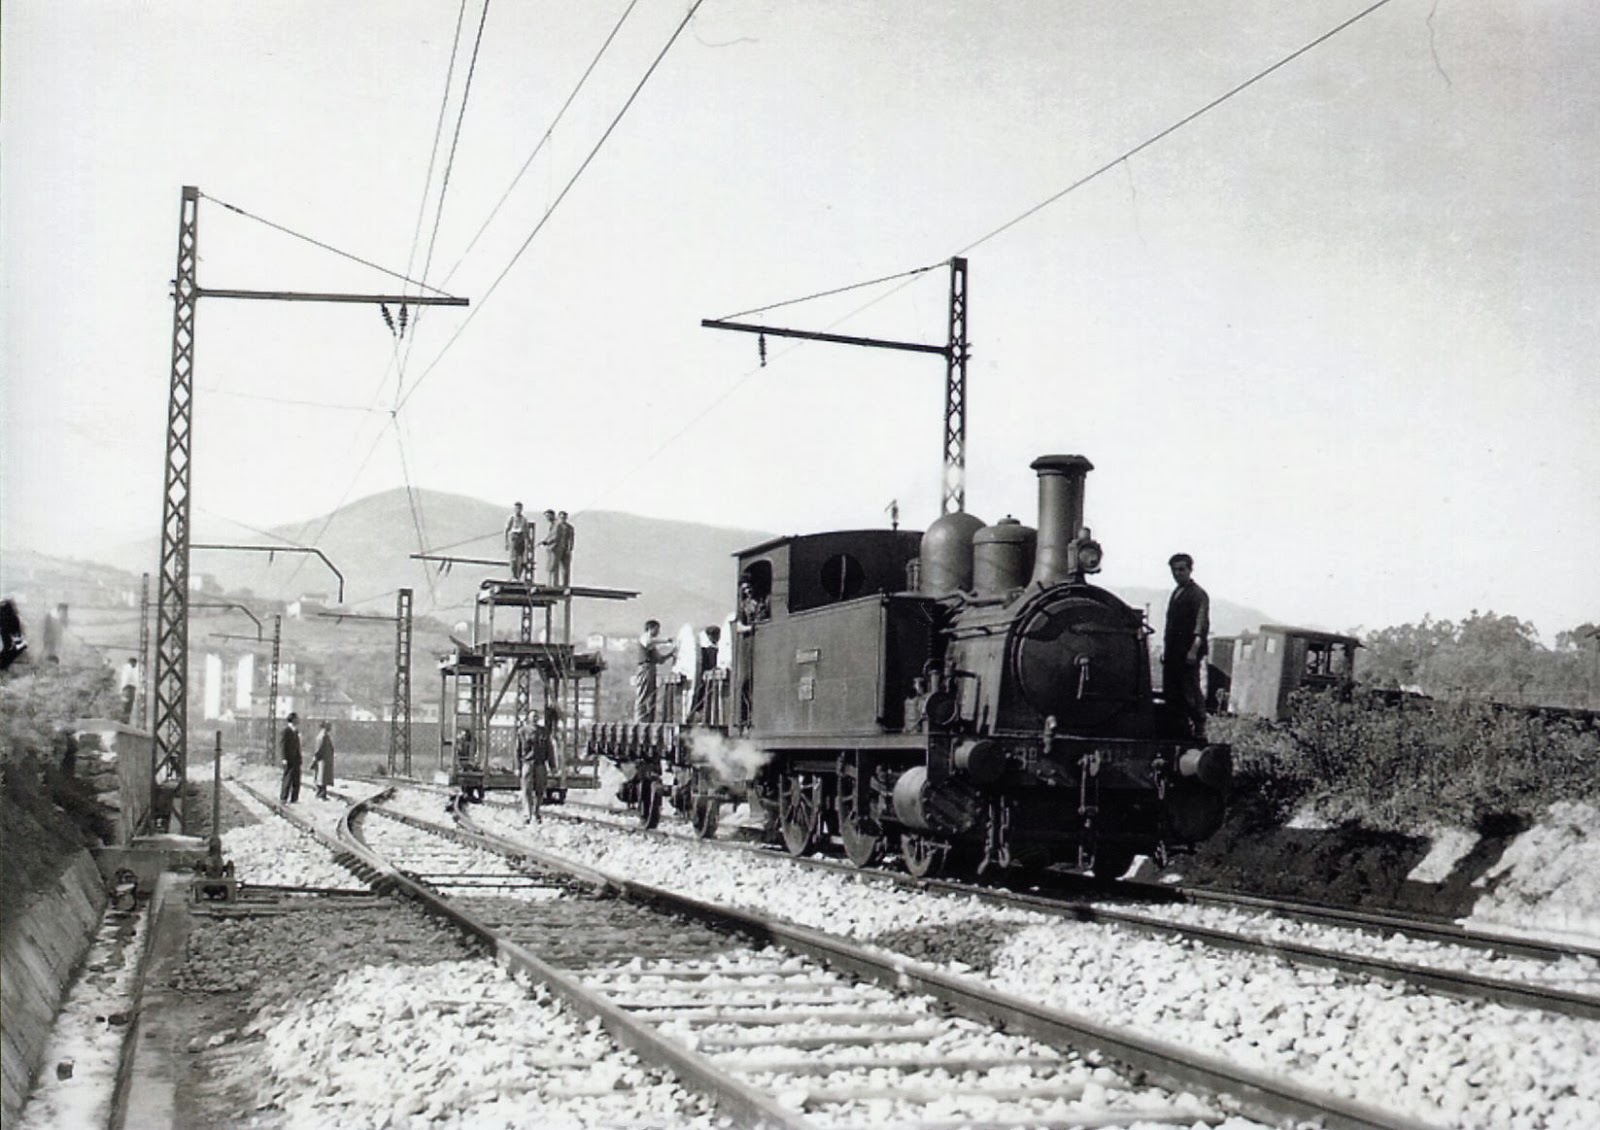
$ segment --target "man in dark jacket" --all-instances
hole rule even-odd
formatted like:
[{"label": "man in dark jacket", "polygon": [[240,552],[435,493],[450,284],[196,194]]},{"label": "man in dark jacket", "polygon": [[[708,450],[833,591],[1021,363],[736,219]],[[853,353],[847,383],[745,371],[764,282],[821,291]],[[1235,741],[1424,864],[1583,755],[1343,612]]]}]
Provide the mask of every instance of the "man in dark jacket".
[{"label": "man in dark jacket", "polygon": [[1182,709],[1193,737],[1204,740],[1206,720],[1204,695],[1201,688],[1200,671],[1207,652],[1209,632],[1209,596],[1192,578],[1193,558],[1185,553],[1177,553],[1168,560],[1176,586],[1169,600],[1164,629],[1162,662],[1163,694],[1167,702]]},{"label": "man in dark jacket", "polygon": [[297,726],[298,714],[291,711],[281,735],[281,755],[283,763],[283,775],[280,788],[280,802],[287,804],[298,802],[301,782],[302,762],[301,741]]}]

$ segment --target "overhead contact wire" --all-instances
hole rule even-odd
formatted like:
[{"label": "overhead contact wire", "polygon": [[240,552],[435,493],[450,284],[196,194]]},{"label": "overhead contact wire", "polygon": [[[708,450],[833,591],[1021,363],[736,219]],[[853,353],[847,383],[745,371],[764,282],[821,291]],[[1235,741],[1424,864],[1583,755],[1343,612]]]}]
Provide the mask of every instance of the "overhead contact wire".
[{"label": "overhead contact wire", "polygon": [[416,379],[396,403],[396,410],[403,408],[420,385],[434,370],[445,355],[486,306],[489,300],[599,153],[699,8],[705,0],[695,0],[690,8],[590,152],[507,264],[486,290],[475,306],[428,366]]},{"label": "overhead contact wire", "polygon": [[956,254],[961,255],[987,242],[1053,204],[1069,194],[1191,123],[1386,5],[1391,0],[1377,0],[1373,4],[1192,112],[1003,224],[961,248]]},{"label": "overhead contact wire", "polygon": [[534,162],[606,53],[639,1],[631,0],[624,11],[526,159],[521,167],[445,277],[446,283],[453,276],[481,238]]},{"label": "overhead contact wire", "polygon": [[[1391,0],[1377,0],[1373,4],[1305,44],[1216,98],[983,236],[969,243],[954,254],[961,255],[996,237],[1204,115],[1311,50],[1337,35],[1388,4]],[[608,490],[625,481],[662,452],[760,372],[758,365],[748,370],[730,387],[712,399],[706,408],[658,445],[632,468],[615,479]],[[931,268],[925,267],[867,282],[807,297],[821,297],[877,283],[900,280],[899,284],[829,323],[829,330],[842,324],[900,292]],[[729,315],[720,320],[727,321],[807,300],[803,298]]]}]

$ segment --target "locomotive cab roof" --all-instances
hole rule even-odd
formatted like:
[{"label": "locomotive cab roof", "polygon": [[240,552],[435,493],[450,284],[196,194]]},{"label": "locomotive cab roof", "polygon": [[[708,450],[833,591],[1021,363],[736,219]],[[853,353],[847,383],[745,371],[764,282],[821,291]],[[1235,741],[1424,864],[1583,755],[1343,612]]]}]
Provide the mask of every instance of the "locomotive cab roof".
[{"label": "locomotive cab roof", "polygon": [[923,532],[915,530],[864,529],[777,537],[735,553],[741,583],[750,583],[755,598],[768,602],[772,611],[798,612],[860,597],[884,593],[903,593],[910,589],[908,566],[918,558]]}]

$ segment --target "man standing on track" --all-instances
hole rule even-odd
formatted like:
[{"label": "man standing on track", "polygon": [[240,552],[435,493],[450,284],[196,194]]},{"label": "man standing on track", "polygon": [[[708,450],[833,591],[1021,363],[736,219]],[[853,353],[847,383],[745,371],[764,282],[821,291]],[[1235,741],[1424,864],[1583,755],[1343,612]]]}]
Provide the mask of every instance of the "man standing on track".
[{"label": "man standing on track", "polygon": [[301,741],[297,726],[298,716],[296,712],[290,712],[281,736],[281,755],[283,763],[283,773],[280,789],[280,803],[298,803],[301,783],[302,759]]},{"label": "man standing on track", "polygon": [[544,724],[535,724],[523,731],[519,739],[518,754],[520,783],[525,825],[537,821],[542,822],[542,803],[549,784],[549,775],[552,759],[552,749],[550,733]]},{"label": "man standing on track", "polygon": [[327,789],[334,784],[334,761],[335,751],[331,731],[331,721],[324,721],[320,726],[317,745],[314,753],[312,769],[316,798],[324,800],[328,799]]},{"label": "man standing on track", "polygon": [[530,536],[530,521],[523,513],[523,504],[519,501],[514,504],[513,513],[508,517],[504,534],[504,541],[512,573],[513,579],[521,579],[527,559]]},{"label": "man standing on track", "polygon": [[1209,596],[1192,578],[1193,559],[1188,553],[1176,553],[1168,561],[1176,586],[1170,598],[1164,627],[1162,662],[1163,694],[1167,702],[1182,709],[1193,737],[1204,741],[1206,726],[1205,702],[1200,679],[1200,670],[1207,652],[1209,631]]}]

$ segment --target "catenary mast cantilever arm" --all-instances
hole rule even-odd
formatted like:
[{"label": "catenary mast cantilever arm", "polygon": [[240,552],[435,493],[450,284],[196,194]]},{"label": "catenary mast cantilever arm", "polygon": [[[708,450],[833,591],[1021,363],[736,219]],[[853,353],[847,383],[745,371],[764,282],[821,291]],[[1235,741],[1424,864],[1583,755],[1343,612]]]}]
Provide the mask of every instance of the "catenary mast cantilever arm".
[{"label": "catenary mast cantilever arm", "polygon": [[189,602],[188,608],[206,608],[235,609],[243,612],[252,619],[256,626],[258,642],[263,640],[263,623],[251,610],[244,605],[236,602],[220,601],[216,602]]},{"label": "catenary mast cantilever arm", "polygon": [[[762,338],[769,336],[942,355],[946,362],[946,378],[941,479],[942,513],[963,512],[966,453],[966,385],[969,344],[967,321],[967,261],[963,256],[950,259],[949,322],[948,344],[942,345],[881,339],[736,322],[726,319],[701,319],[701,327],[757,334]],[[765,341],[761,345],[763,365],[765,361]]]},{"label": "catenary mast cantilever arm", "polygon": [[196,287],[195,297],[374,304],[380,303],[397,305],[466,307],[470,304],[467,298],[447,296],[432,296],[322,292],[303,292],[208,288]]},{"label": "catenary mast cantilever arm", "polygon": [[949,356],[950,346],[872,338],[735,322],[718,319],[701,319],[702,328],[709,328],[759,334],[767,336],[790,338],[926,353]]},{"label": "catenary mast cantilever arm", "polygon": [[226,544],[217,543],[191,543],[191,550],[221,550],[278,553],[293,553],[314,554],[333,572],[338,581],[338,603],[343,603],[344,579],[342,574],[332,563],[321,550],[314,547]]}]

